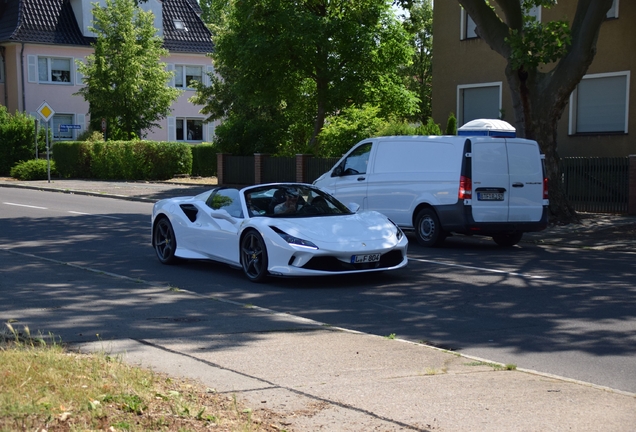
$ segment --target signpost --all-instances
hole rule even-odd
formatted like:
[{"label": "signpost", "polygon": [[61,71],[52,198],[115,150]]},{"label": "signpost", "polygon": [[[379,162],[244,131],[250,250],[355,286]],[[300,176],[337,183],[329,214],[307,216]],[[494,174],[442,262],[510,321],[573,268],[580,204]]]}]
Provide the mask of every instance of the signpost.
[{"label": "signpost", "polygon": [[37,112],[42,118],[46,123],[46,138],[47,158],[47,162],[48,184],[51,180],[50,169],[50,156],[49,133],[49,120],[54,116],[55,112],[45,100],[40,106],[37,111]]}]

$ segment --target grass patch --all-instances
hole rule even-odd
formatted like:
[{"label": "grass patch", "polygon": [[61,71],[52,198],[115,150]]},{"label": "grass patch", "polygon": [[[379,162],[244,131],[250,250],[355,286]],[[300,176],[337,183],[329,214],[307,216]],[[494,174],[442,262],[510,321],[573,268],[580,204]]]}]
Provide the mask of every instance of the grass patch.
[{"label": "grass patch", "polygon": [[43,338],[33,338],[26,327],[22,333],[15,331],[10,324],[6,324],[10,332],[0,332],[0,431],[17,430],[35,430],[188,431],[216,430],[221,431],[271,431],[273,424],[280,424],[276,415],[266,410],[259,410],[258,417],[248,408],[240,404],[234,396],[220,395],[194,381],[174,378],[145,369],[128,365],[121,360],[102,353],[94,354],[83,354],[71,351],[58,342],[45,342]]},{"label": "grass patch", "polygon": [[387,336],[384,337],[391,340],[397,339],[396,338],[396,334],[394,333],[392,333]]}]

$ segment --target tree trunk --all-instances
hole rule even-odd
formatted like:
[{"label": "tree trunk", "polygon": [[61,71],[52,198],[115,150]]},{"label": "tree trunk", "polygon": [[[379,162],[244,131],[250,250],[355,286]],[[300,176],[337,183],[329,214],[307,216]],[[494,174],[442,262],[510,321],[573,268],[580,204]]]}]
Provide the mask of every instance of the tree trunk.
[{"label": "tree trunk", "polygon": [[[574,209],[567,198],[562,183],[562,173],[560,167],[560,159],[557,149],[557,136],[558,122],[563,110],[563,104],[554,104],[549,98],[545,97],[545,91],[542,87],[541,78],[537,76],[535,71],[527,72],[522,69],[512,71],[509,65],[506,69],[506,74],[512,97],[515,114],[517,136],[538,141],[542,153],[545,155],[545,168],[548,181],[549,215],[551,223],[563,224],[576,223],[580,220]],[[541,95],[533,98],[532,95]]]}]

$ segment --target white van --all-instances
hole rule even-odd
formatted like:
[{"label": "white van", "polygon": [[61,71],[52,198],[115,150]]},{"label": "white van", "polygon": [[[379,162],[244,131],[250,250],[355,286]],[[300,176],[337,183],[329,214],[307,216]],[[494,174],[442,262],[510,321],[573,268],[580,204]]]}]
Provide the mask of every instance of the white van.
[{"label": "white van", "polygon": [[342,202],[360,204],[360,208],[381,211],[404,230],[414,230],[418,242],[425,246],[439,246],[450,233],[491,236],[499,246],[512,246],[520,241],[524,232],[540,231],[546,228],[548,221],[547,208],[548,204],[547,187],[542,158],[537,142],[515,137],[515,128],[500,120],[486,120],[480,119],[468,123],[458,130],[458,136],[400,136],[369,138],[358,143],[329,171],[317,179],[314,184],[336,196]]}]

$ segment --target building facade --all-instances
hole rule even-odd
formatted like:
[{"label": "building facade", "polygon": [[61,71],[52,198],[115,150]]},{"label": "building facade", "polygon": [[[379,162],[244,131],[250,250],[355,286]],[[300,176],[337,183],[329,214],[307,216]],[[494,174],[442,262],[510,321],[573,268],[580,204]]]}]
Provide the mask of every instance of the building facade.
[{"label": "building facade", "polygon": [[[561,157],[585,156],[590,157],[621,157],[636,153],[636,87],[633,83],[636,66],[636,0],[615,0],[600,31],[595,58],[581,82],[572,94],[558,125],[558,150]],[[444,125],[450,113],[455,113],[459,126],[475,118],[501,118],[514,124],[514,114],[510,92],[505,76],[506,61],[475,34],[475,23],[456,0],[434,1],[433,62],[432,104],[434,121]],[[550,9],[536,8],[530,12],[542,22],[565,19],[569,20],[574,17],[578,0],[561,0]]]},{"label": "building facade", "polygon": [[[76,59],[82,61],[93,52],[92,45],[96,35],[89,30],[92,25],[92,2],[105,6],[105,0],[0,0],[0,102],[11,113],[18,111],[25,112],[39,119],[38,109],[45,101],[55,112],[49,123],[53,131],[54,140],[73,140],[88,127],[89,104],[79,95],[74,95],[83,84],[82,77],[76,66]],[[175,72],[174,77],[168,85],[181,89],[182,93],[172,106],[170,116],[159,121],[160,127],[150,130],[144,138],[161,141],[185,141],[194,142],[212,141],[215,123],[204,123],[205,116],[198,111],[202,108],[187,101],[195,93],[187,84],[193,80],[208,82],[207,72],[213,72],[212,60],[207,56],[213,49],[210,33],[200,17],[201,11],[196,0],[149,0],[139,6],[154,13],[158,35],[162,37],[169,56],[161,60],[167,64],[167,69]],[[60,125],[75,125],[71,128],[60,128]]]}]

